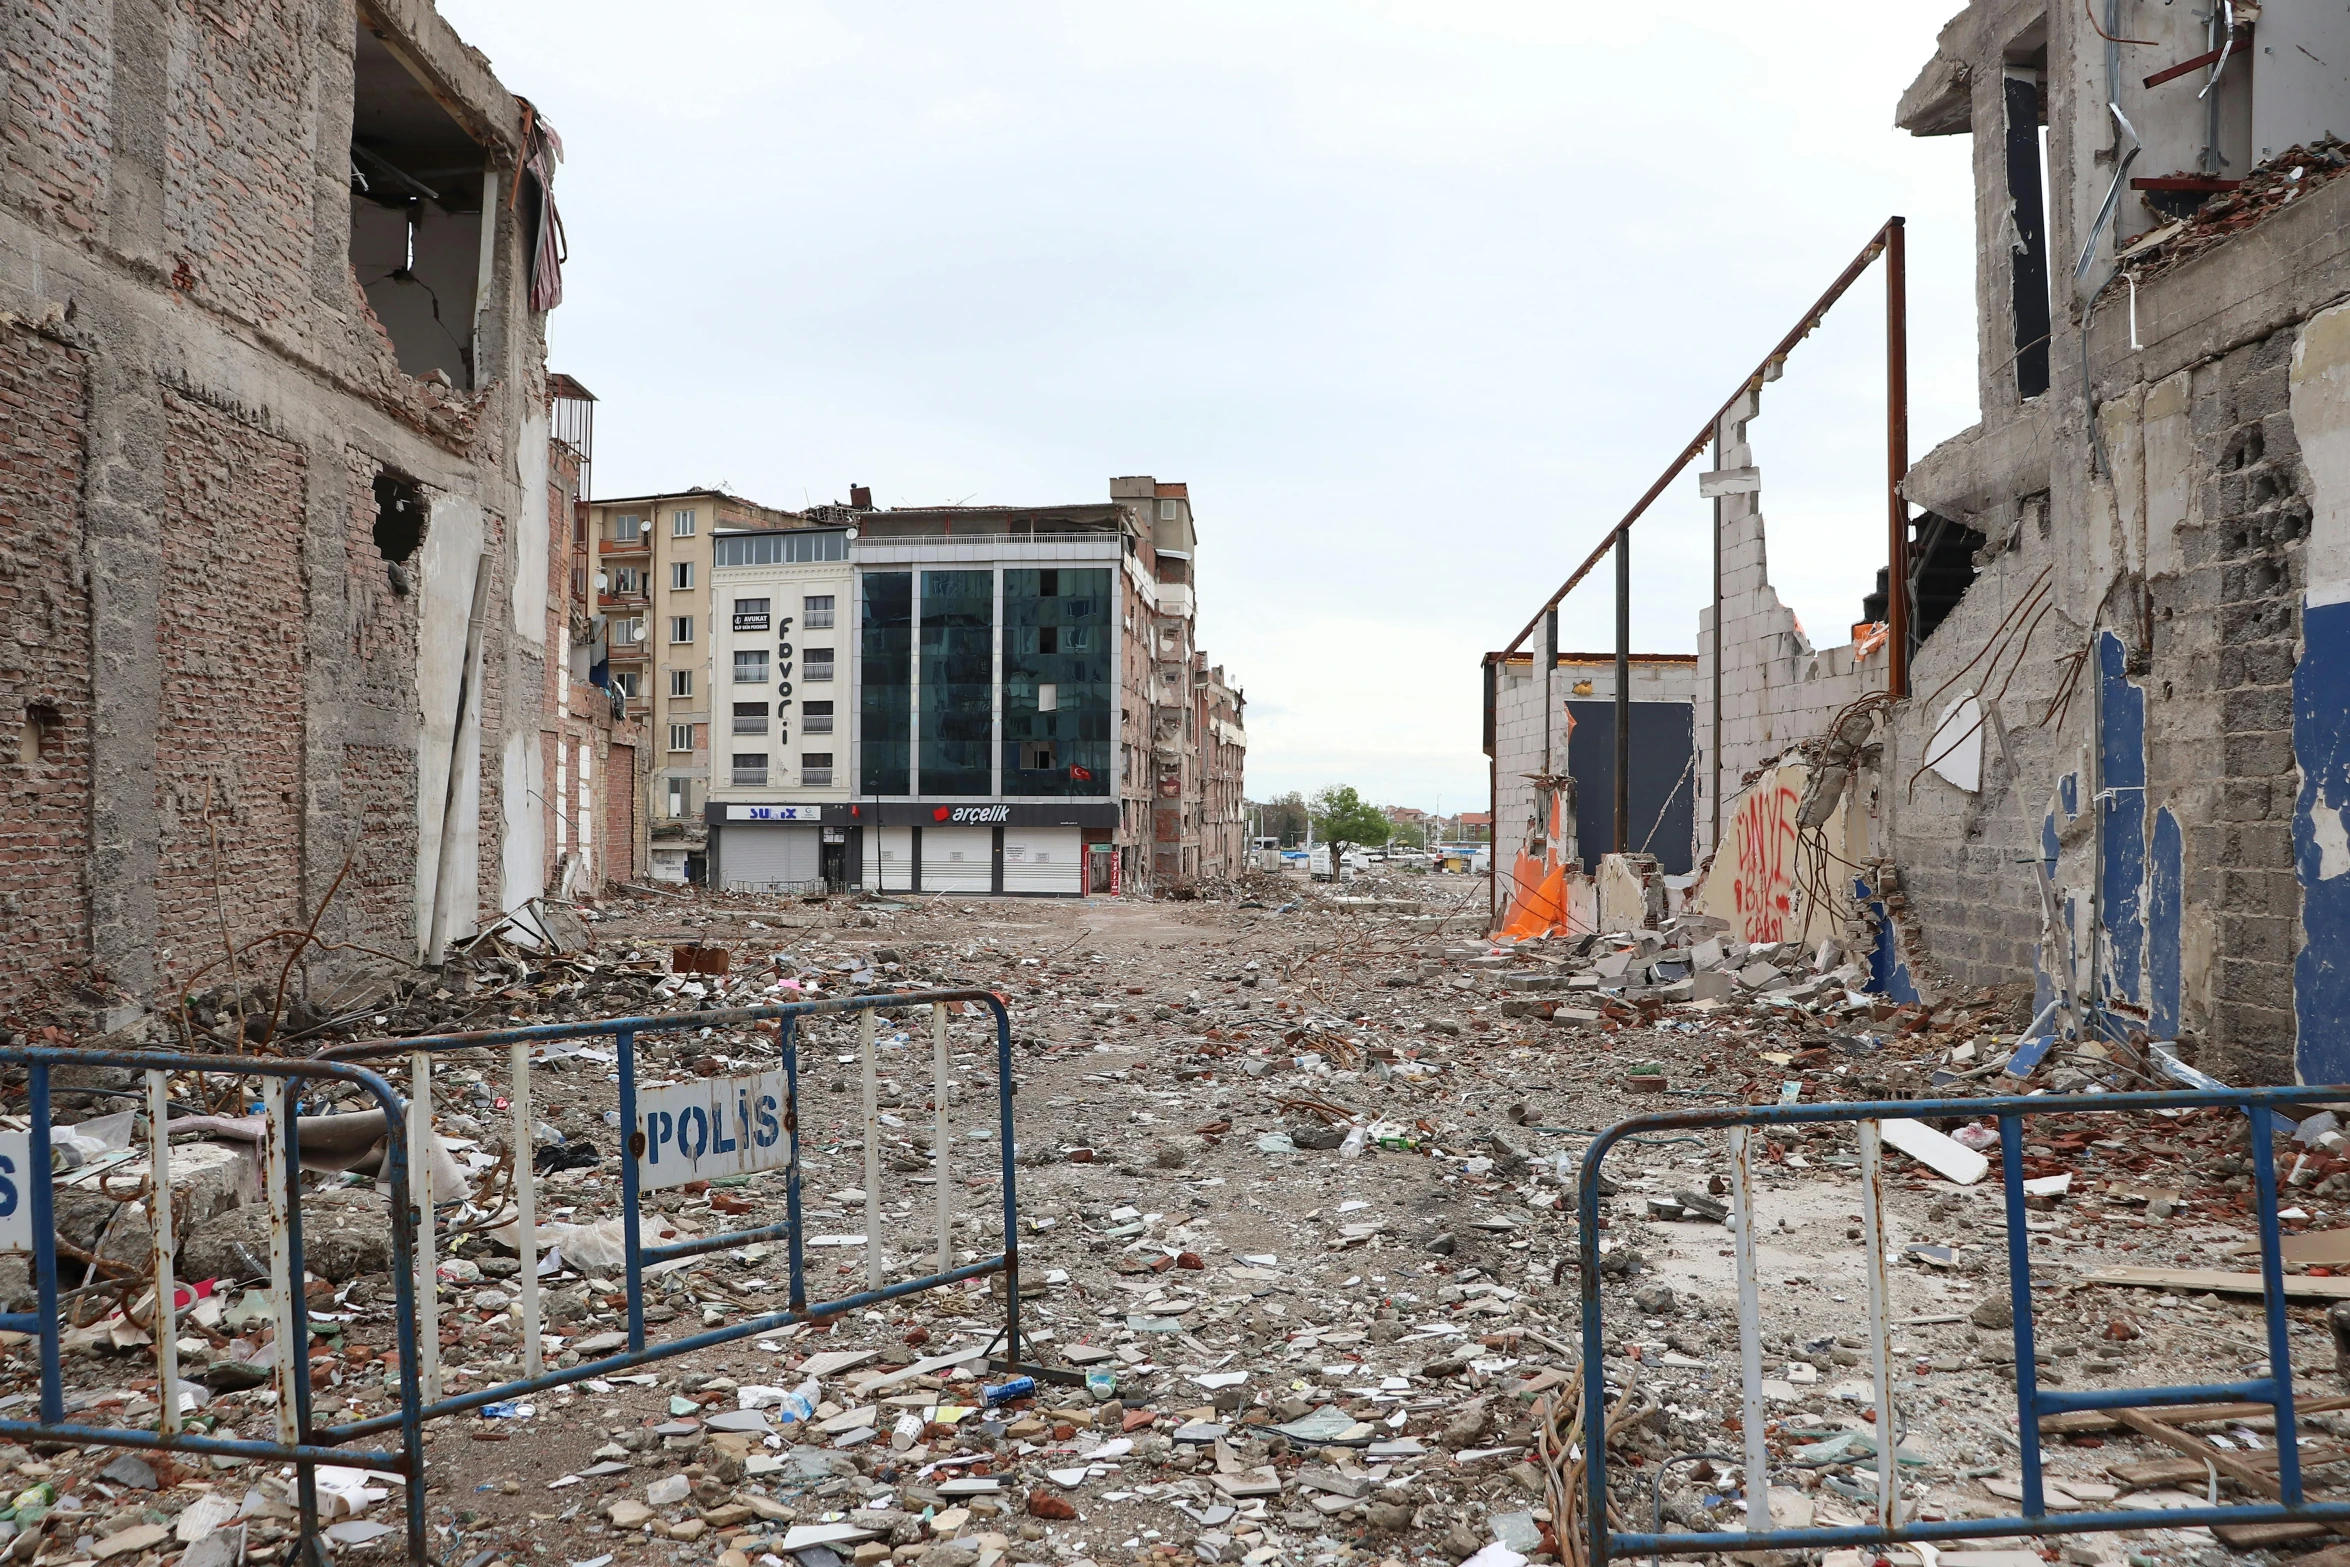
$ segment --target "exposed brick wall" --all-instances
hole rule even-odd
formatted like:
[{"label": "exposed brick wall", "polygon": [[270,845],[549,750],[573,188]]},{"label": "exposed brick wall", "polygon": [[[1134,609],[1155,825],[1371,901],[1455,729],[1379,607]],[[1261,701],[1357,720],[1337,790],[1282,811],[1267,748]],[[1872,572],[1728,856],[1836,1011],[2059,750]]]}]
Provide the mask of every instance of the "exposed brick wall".
[{"label": "exposed brick wall", "polygon": [[602,877],[607,881],[635,879],[640,873],[635,861],[639,786],[635,746],[612,743],[601,763],[605,821],[600,841]]},{"label": "exposed brick wall", "polygon": [[[7,961],[0,964],[0,1019],[13,1016],[87,956],[90,798],[90,609],[82,559],[79,497],[86,450],[86,368],[80,352],[28,332],[0,326],[0,926],[9,932]],[[24,734],[29,713],[56,723],[33,735]]]},{"label": "exposed brick wall", "polygon": [[314,135],[314,71],[303,36],[316,8],[297,0],[187,0],[186,21],[176,32],[185,54],[172,71],[166,154],[165,246],[192,275],[195,296],[235,318],[268,326],[297,320],[307,307],[314,212],[310,150]]},{"label": "exposed brick wall", "polygon": [[72,232],[88,234],[95,228],[105,185],[104,163],[113,137],[109,113],[110,70],[108,40],[93,33],[86,7],[61,0],[11,0],[0,8],[0,189],[9,203]]},{"label": "exposed brick wall", "polygon": [[343,753],[341,786],[344,810],[352,831],[352,866],[337,900],[349,940],[403,957],[413,951],[416,938],[413,884],[418,840],[415,756],[407,747],[346,743]]},{"label": "exposed brick wall", "polygon": [[306,598],[300,561],[305,512],[304,453],[294,443],[174,389],[164,392],[167,529],[163,529],[158,637],[162,665],[156,773],[160,844],[155,896],[164,942],[157,971],[181,978],[220,952],[221,905],[237,942],[300,921]]},{"label": "exposed brick wall", "polygon": [[415,949],[413,882],[419,834],[417,767],[413,746],[418,608],[413,584],[414,561],[388,563],[373,536],[378,510],[373,484],[381,466],[364,452],[345,451],[349,504],[345,545],[345,656],[339,676],[370,740],[345,743],[342,762],[345,849],[355,851],[353,869],[338,899],[346,938],[381,951],[404,954]]},{"label": "exposed brick wall", "polygon": [[[2196,370],[2190,407],[2201,523],[2180,531],[2181,572],[2153,584],[2152,673],[2148,680],[2150,791],[2218,776],[2216,810],[2184,819],[2185,904],[2212,911],[2215,939],[2204,1065],[2227,1082],[2293,1082],[2294,975],[2300,905],[2291,834],[2298,779],[2292,735],[2292,681],[2299,643],[2304,541],[2309,523],[2308,486],[2291,420],[2288,374],[2296,330],[2286,330]],[[2215,702],[2217,728],[2164,724],[2164,705],[2191,684]]]}]

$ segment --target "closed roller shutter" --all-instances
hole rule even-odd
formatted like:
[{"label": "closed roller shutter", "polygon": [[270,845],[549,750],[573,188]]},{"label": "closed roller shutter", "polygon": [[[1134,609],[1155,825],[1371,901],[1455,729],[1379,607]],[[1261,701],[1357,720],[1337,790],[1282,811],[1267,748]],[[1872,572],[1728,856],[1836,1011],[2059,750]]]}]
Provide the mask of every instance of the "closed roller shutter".
[{"label": "closed roller shutter", "polygon": [[721,829],[718,871],[723,889],[735,891],[796,891],[820,880],[817,827],[773,827],[729,825]]},{"label": "closed roller shutter", "polygon": [[1081,829],[1006,829],[1004,843],[1004,892],[1014,893],[1078,895],[1084,891],[1084,854]]},{"label": "closed roller shutter", "polygon": [[966,892],[989,893],[993,887],[993,829],[984,827],[925,827],[922,832],[922,890],[926,892]]},{"label": "closed roller shutter", "polygon": [[865,847],[864,889],[874,892],[902,892],[910,890],[913,867],[911,857],[912,829],[905,827],[867,828],[862,835]]}]

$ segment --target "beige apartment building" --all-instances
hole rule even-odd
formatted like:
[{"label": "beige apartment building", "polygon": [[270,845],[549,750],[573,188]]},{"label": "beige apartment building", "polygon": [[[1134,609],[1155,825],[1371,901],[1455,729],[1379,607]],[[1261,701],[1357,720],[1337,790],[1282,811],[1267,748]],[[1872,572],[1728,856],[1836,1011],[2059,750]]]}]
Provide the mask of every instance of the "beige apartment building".
[{"label": "beige apartment building", "polygon": [[593,501],[589,526],[596,549],[596,605],[608,619],[611,675],[635,713],[642,713],[652,754],[648,808],[651,874],[655,880],[699,880],[706,840],[702,816],[710,788],[710,686],[712,538],[721,530],[792,528],[802,523],[800,516],[715,489],[694,490]]}]

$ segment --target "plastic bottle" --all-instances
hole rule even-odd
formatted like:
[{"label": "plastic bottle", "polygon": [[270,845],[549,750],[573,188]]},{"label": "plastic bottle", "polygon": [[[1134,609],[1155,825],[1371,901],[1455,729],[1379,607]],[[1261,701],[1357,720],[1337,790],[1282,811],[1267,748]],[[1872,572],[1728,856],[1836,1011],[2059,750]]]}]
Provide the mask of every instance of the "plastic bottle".
[{"label": "plastic bottle", "polygon": [[776,1410],[776,1417],[779,1423],[788,1424],[807,1421],[813,1418],[815,1410],[822,1398],[819,1380],[811,1376],[797,1388],[787,1392]]},{"label": "plastic bottle", "polygon": [[1349,1130],[1339,1150],[1339,1154],[1342,1159],[1356,1159],[1360,1157],[1365,1146],[1366,1132],[1364,1127],[1357,1125]]}]

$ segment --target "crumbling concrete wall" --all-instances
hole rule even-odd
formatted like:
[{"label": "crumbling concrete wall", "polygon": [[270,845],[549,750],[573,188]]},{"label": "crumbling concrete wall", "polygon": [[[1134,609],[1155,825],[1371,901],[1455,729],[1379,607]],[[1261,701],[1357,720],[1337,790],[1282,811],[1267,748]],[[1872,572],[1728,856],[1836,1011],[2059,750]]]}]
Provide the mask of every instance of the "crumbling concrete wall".
[{"label": "crumbling concrete wall", "polygon": [[[223,950],[308,918],[351,858],[324,934],[412,958],[431,881],[450,694],[417,677],[425,648],[463,638],[473,555],[486,542],[503,583],[515,568],[507,518],[524,515],[515,450],[529,411],[545,407],[542,321],[528,309],[521,222],[499,207],[481,315],[471,325],[474,390],[405,376],[348,263],[356,11],[341,3],[62,0],[0,9],[0,52],[11,60],[0,152],[0,397],[11,398],[0,512],[10,522],[0,592],[15,644],[0,660],[0,732],[55,725],[55,745],[0,763],[29,814],[0,828],[0,889],[41,935],[0,973],[0,1018],[167,995]],[[539,685],[510,612],[487,628],[484,693],[466,745],[479,856],[466,862],[459,930],[497,909],[496,847],[518,805],[492,765],[508,732],[537,730]],[[510,179],[523,138],[521,109],[424,0],[395,0],[369,19],[475,138],[490,169]],[[374,478],[388,472],[416,482],[430,510],[423,555],[461,557],[465,570],[437,575],[387,555],[373,536]]]},{"label": "crumbling concrete wall", "polygon": [[1816,646],[1770,583],[1759,466],[1748,430],[1760,413],[1760,387],[1748,388],[1720,423],[1718,471],[1702,476],[1703,492],[1719,497],[1721,542],[1720,754],[1714,755],[1715,689],[1714,607],[1709,604],[1699,611],[1694,719],[1697,760],[1694,781],[1700,859],[1712,855],[1715,789],[1725,803],[1743,792],[1749,779],[1796,743],[1826,731],[1841,710],[1870,693],[1885,690],[1888,658],[1881,635],[1842,645]]}]

